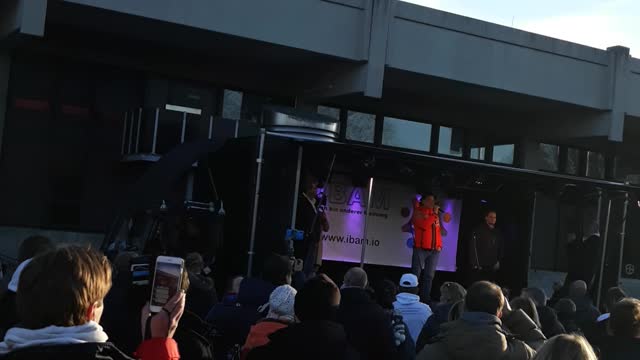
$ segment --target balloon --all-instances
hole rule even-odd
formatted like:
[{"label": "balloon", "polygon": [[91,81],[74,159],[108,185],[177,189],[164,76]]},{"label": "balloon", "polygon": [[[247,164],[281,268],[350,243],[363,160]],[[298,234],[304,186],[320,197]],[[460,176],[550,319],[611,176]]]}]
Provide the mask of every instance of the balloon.
[{"label": "balloon", "polygon": [[445,213],[443,216],[443,220],[445,223],[449,223],[451,220],[451,215],[449,213]]}]

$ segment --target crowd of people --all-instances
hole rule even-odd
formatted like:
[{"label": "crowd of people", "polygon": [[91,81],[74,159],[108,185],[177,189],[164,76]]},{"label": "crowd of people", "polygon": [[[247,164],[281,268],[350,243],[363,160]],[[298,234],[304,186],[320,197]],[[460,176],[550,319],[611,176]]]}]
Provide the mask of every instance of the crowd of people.
[{"label": "crowd of people", "polygon": [[2,286],[0,313],[0,359],[245,359],[249,360],[272,359],[462,359],[611,360],[640,358],[640,300],[628,297],[622,289],[615,287],[607,291],[602,310],[593,306],[586,282],[571,282],[566,295],[549,298],[540,288],[522,288],[518,296],[509,297],[508,291],[489,281],[478,281],[466,288],[455,282],[446,282],[440,287],[440,300],[424,303],[420,296],[421,283],[416,275],[408,273],[397,279],[370,279],[364,268],[350,268],[338,282],[320,272],[295,287],[290,286],[295,275],[289,258],[272,253],[265,261],[261,276],[253,278],[231,277],[222,296],[218,297],[212,280],[204,272],[204,262],[199,254],[188,254],[180,291],[157,313],[149,312],[148,294],[136,294],[131,285],[131,263],[137,254],[121,253],[111,262],[101,253],[82,246],[55,247],[46,237],[32,237],[24,241],[20,249],[20,265]]}]

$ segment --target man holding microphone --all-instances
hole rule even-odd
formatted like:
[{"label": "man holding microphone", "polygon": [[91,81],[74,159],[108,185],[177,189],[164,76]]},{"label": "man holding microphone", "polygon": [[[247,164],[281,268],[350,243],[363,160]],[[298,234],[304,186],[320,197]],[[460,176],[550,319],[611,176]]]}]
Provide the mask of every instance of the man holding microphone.
[{"label": "man holding microphone", "polygon": [[422,284],[421,295],[422,301],[426,303],[430,302],[430,293],[433,280],[440,253],[442,249],[442,236],[445,231],[440,222],[440,217],[442,214],[445,224],[451,220],[451,215],[447,213],[441,213],[439,204],[436,203],[435,195],[431,193],[426,193],[421,196],[420,200],[414,200],[413,209],[412,223],[414,230],[414,245],[412,259],[412,273],[421,279]]}]

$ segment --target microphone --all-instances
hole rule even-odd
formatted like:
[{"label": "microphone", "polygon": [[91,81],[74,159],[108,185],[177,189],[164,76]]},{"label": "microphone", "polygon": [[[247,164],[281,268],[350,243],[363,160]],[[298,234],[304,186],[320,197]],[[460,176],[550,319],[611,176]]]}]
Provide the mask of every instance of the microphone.
[{"label": "microphone", "polygon": [[433,210],[436,215],[439,215],[440,211],[441,202],[439,201],[435,201]]}]

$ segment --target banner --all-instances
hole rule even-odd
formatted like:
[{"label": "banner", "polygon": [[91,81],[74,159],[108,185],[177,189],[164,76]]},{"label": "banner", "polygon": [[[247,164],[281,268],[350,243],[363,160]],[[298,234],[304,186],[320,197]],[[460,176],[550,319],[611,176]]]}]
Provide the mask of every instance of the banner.
[{"label": "banner", "polygon": [[[413,187],[384,180],[374,180],[373,191],[368,222],[367,237],[364,236],[364,222],[367,206],[367,188],[353,187],[350,177],[336,174],[326,190],[330,230],[323,234],[323,259],[327,260],[360,263],[362,246],[365,246],[365,263],[410,268],[411,264],[413,241],[413,234],[410,222],[412,214],[412,202],[416,195]],[[443,249],[439,259],[437,270],[455,272],[459,224],[462,207],[462,200],[441,199],[441,210],[451,214],[451,223],[441,223],[446,230],[443,236]]]}]

